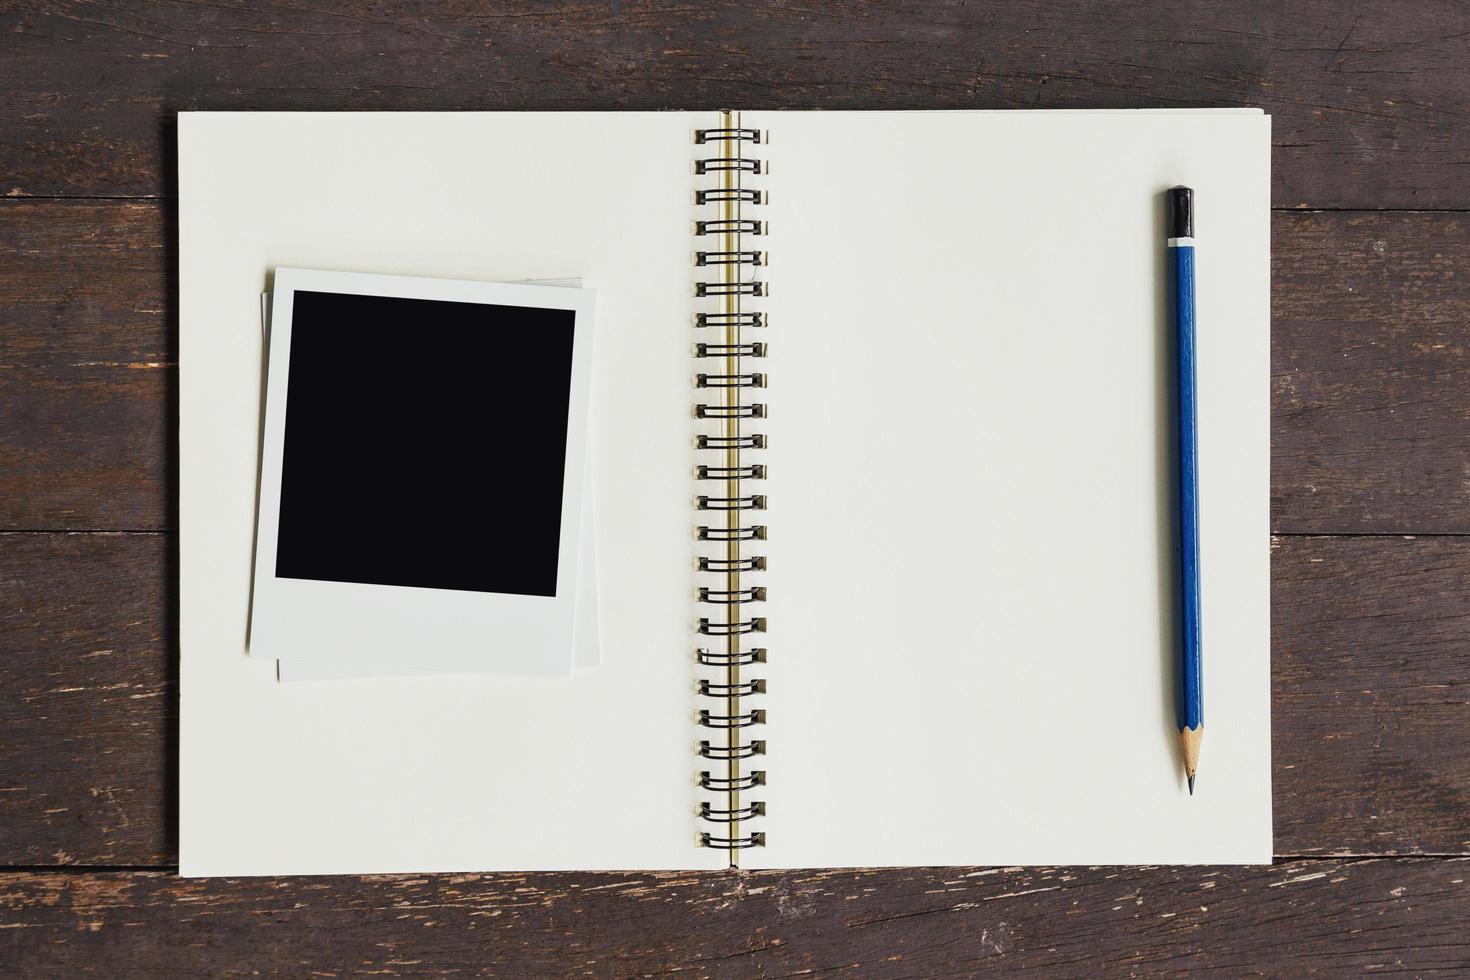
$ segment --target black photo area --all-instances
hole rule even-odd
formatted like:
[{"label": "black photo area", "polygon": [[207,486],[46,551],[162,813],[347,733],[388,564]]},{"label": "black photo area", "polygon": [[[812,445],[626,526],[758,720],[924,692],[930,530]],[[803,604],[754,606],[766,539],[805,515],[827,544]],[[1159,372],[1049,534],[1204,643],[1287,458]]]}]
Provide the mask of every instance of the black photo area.
[{"label": "black photo area", "polygon": [[556,593],[575,313],[565,310],[301,291],[295,293],[287,387],[276,576],[286,578],[540,596]]}]

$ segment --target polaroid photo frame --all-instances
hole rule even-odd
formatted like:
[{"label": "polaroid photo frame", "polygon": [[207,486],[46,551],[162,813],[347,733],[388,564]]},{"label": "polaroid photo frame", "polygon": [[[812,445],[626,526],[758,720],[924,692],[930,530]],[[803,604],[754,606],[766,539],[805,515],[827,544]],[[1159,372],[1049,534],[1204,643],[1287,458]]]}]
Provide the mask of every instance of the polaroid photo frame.
[{"label": "polaroid photo frame", "polygon": [[415,278],[281,268],[275,272],[249,648],[252,657],[385,667],[564,675],[570,672],[586,460],[588,398],[594,294],[586,289]]},{"label": "polaroid photo frame", "polygon": [[[588,463],[584,470],[584,485],[573,632],[572,670],[596,667],[601,661],[596,553],[593,503],[591,450],[589,445]],[[337,663],[294,660],[278,661],[277,678],[283,682],[334,681],[393,678],[444,673],[410,663],[389,668]],[[261,333],[263,342],[261,369],[263,387],[270,333],[271,297],[269,291],[260,294]],[[581,278],[519,280],[524,284],[558,286],[579,289],[583,286]]]}]

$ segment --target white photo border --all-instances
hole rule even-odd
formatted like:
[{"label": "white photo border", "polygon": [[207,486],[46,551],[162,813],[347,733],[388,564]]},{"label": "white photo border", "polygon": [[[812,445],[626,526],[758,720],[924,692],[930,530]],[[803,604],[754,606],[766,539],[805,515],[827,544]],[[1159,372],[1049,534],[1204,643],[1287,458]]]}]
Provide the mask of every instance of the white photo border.
[{"label": "white photo border", "polygon": [[[518,674],[567,675],[572,668],[572,640],[588,436],[588,409],[595,292],[578,288],[277,268],[274,277],[249,646],[250,657],[395,667],[411,664],[427,669],[491,671]],[[567,310],[575,315],[555,596],[533,596],[281,578],[275,575],[294,295],[297,290]],[[507,519],[511,515],[478,515],[475,520]],[[493,453],[492,433],[486,432],[487,452]]]}]

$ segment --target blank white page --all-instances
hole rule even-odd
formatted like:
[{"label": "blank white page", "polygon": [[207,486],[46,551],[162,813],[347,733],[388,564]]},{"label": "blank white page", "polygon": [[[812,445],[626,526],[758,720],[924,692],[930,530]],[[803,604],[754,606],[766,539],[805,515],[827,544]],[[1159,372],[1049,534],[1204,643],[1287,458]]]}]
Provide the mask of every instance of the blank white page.
[{"label": "blank white page", "polygon": [[[769,269],[769,370],[768,527],[767,725],[766,848],[747,852],[747,866],[1265,862],[1271,858],[1268,593],[1269,335],[1269,118],[1254,113],[750,113],[743,123],[769,130]],[[1205,730],[1196,797],[1184,790],[1173,707],[1172,471],[1162,192],[1175,183],[1196,188]]]},{"label": "blank white page", "polygon": [[[719,118],[712,113],[618,114],[185,114],[180,116],[181,488],[181,867],[185,875],[718,867],[726,855],[698,848],[694,707],[691,428],[691,129]],[[486,280],[576,277],[598,292],[591,416],[602,666],[564,679],[487,676],[427,676],[298,685],[277,683],[274,663],[245,657],[260,415],[261,334],[256,301],[272,268],[286,266]],[[445,522],[515,520],[514,514],[444,514]],[[403,358],[432,358],[435,353],[404,334]],[[495,466],[494,428],[483,434],[487,467]],[[486,364],[485,384],[515,365]]]}]

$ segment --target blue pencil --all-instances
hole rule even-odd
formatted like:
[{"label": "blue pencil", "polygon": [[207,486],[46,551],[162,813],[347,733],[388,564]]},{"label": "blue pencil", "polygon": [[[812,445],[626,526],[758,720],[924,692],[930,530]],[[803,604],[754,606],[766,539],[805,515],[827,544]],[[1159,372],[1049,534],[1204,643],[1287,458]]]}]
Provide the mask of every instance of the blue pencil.
[{"label": "blue pencil", "polygon": [[1177,358],[1177,488],[1179,516],[1181,640],[1179,650],[1177,717],[1182,757],[1190,794],[1193,795],[1203,727],[1198,488],[1194,210],[1192,189],[1177,186],[1168,192],[1169,230],[1168,244],[1171,285],[1171,312],[1175,326]]}]

